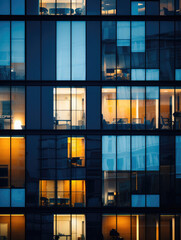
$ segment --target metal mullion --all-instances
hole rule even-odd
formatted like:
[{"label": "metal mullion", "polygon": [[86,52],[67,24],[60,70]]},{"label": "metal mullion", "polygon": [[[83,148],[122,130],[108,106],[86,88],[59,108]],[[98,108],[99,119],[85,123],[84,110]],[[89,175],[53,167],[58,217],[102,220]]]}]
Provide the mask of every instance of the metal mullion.
[{"label": "metal mullion", "polygon": [[9,187],[10,191],[10,213],[12,209],[11,206],[11,187],[12,183],[11,185],[12,178],[11,175],[12,171],[11,167],[12,169],[12,164],[11,160],[12,156],[11,158],[12,154],[12,148],[11,150],[12,146],[11,139],[11,134],[10,137],[10,189]]},{"label": "metal mullion", "polygon": [[72,47],[73,41],[72,37],[73,39],[72,29],[73,29],[72,25],[72,21],[70,21],[70,81],[72,81],[73,80],[72,75],[72,66],[73,68],[72,61],[72,53],[73,45]]}]

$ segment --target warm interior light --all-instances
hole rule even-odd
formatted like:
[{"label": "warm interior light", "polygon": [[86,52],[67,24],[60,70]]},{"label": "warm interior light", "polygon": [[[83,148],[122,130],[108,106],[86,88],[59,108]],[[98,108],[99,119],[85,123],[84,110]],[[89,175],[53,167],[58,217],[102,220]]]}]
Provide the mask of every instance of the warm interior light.
[{"label": "warm interior light", "polygon": [[142,3],[138,3],[138,6],[142,6],[144,4]]},{"label": "warm interior light", "polygon": [[22,124],[20,120],[15,120],[14,127],[16,129],[22,129]]}]

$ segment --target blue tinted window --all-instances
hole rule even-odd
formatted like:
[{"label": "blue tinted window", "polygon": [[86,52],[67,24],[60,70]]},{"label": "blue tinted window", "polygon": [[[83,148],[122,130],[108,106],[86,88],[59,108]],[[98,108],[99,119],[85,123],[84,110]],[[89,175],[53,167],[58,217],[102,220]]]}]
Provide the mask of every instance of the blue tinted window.
[{"label": "blue tinted window", "polygon": [[25,77],[25,26],[24,22],[19,21],[21,22],[15,21],[17,22],[12,22],[11,27],[12,34],[11,35],[11,79],[14,80],[23,80]]},{"label": "blue tinted window", "polygon": [[0,207],[10,207],[10,189],[0,189]]},{"label": "blue tinted window", "polygon": [[147,69],[146,72],[146,80],[151,80],[154,81],[152,80],[158,81],[159,79],[159,69]]},{"label": "blue tinted window", "polygon": [[0,0],[0,15],[9,15],[10,13],[10,0]]},{"label": "blue tinted window", "polygon": [[181,136],[176,136],[176,176],[177,178],[181,178]]},{"label": "blue tinted window", "polygon": [[102,170],[105,171],[111,171],[116,170],[116,136],[103,136],[102,139]]},{"label": "blue tinted window", "polygon": [[2,21],[3,22],[0,22],[0,57],[0,79],[3,80],[9,80],[10,78],[10,22],[6,22]]},{"label": "blue tinted window", "polygon": [[57,80],[69,80],[71,79],[70,74],[70,22],[66,21],[68,22],[57,22]]},{"label": "blue tinted window", "polygon": [[25,190],[23,189],[11,189],[11,206],[14,207],[25,207]]},{"label": "blue tinted window", "polygon": [[24,1],[26,0],[11,0],[11,14],[14,15],[24,15],[25,13],[25,3]]},{"label": "blue tinted window", "polygon": [[141,80],[145,80],[145,69],[132,69],[131,72],[131,80],[136,80],[140,81]]},{"label": "blue tinted window", "polygon": [[126,170],[129,171],[130,169],[130,136],[118,136],[117,139],[117,170],[122,170],[122,171]]},{"label": "blue tinted window", "polygon": [[145,169],[145,136],[132,136],[132,170],[135,171],[144,171]]},{"label": "blue tinted window", "polygon": [[132,207],[145,207],[145,195],[132,195]]},{"label": "blue tinted window", "polygon": [[160,202],[159,195],[146,195],[146,206],[149,207],[159,207],[160,204],[158,203]]},{"label": "blue tinted window", "polygon": [[181,80],[181,69],[176,69],[175,72],[175,80]]},{"label": "blue tinted window", "polygon": [[117,87],[117,100],[130,100],[130,87]]},{"label": "blue tinted window", "polygon": [[146,136],[146,170],[149,171],[159,171],[159,136]]},{"label": "blue tinted window", "polygon": [[131,32],[132,36],[131,45],[132,49],[131,47],[132,52],[145,52],[145,22],[139,21],[140,22],[134,21],[133,21],[131,25],[132,27]]},{"label": "blue tinted window", "polygon": [[85,45],[85,22],[72,22],[72,80],[85,80],[86,76],[84,75],[86,74],[85,67],[86,61],[85,56],[86,58],[85,50],[86,52]]},{"label": "blue tinted window", "polygon": [[132,87],[132,99],[134,100],[138,100],[136,99],[140,100],[144,100],[145,98],[145,88],[143,87]]},{"label": "blue tinted window", "polygon": [[134,15],[145,15],[145,2],[144,1],[138,2],[135,1],[131,3],[131,14]]}]

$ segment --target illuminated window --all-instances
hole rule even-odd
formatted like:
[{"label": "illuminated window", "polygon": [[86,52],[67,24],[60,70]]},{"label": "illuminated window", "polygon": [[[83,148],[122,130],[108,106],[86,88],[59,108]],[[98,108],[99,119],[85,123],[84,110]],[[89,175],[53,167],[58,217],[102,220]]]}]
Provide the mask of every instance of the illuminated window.
[{"label": "illuminated window", "polygon": [[84,167],[85,165],[85,138],[81,137],[68,137],[67,141],[68,145],[68,158],[69,166],[76,167]]}]

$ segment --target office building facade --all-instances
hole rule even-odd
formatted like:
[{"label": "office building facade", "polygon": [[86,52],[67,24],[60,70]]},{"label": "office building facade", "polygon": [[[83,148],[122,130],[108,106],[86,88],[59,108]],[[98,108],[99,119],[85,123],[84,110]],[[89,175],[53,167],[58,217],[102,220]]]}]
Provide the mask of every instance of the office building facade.
[{"label": "office building facade", "polygon": [[181,30],[181,0],[147,0],[143,1],[127,0],[0,0],[0,240],[50,240],[54,239],[65,240],[122,240],[181,240],[181,235]]}]

